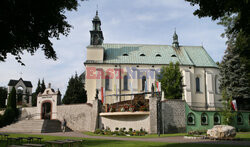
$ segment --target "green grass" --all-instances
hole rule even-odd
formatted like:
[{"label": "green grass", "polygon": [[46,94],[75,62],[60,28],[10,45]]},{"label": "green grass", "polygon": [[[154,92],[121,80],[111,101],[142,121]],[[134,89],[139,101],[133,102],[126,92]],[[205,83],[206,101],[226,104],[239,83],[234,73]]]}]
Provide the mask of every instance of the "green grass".
[{"label": "green grass", "polygon": [[241,138],[239,139],[250,141],[250,132],[239,132],[238,134],[237,132],[236,138]]},{"label": "green grass", "polygon": [[[91,136],[102,136],[106,137],[104,136],[109,137],[117,137],[132,138],[158,138],[158,135],[156,134],[147,134],[144,136],[119,136],[107,135],[103,135],[95,134],[92,132],[83,132],[83,134]],[[184,136],[188,134],[186,133],[177,133],[173,134],[161,134],[160,137],[169,137],[180,136]]]},{"label": "green grass", "polygon": [[[120,147],[118,146],[127,147],[135,147],[133,146],[140,147],[166,147],[164,146],[171,147],[184,147],[182,146],[191,147],[200,147],[201,145],[201,144],[188,144],[170,143],[153,142],[137,141],[128,141],[112,140],[94,139],[83,138],[75,137],[64,137],[56,136],[38,135],[19,134],[10,134],[10,137],[42,137],[43,139],[43,141],[55,140],[72,139],[83,139],[85,140],[82,146],[87,147]],[[229,147],[233,145],[219,145],[213,144],[213,147]],[[1,147],[5,147],[6,145],[6,141],[1,141],[0,144]],[[202,144],[202,146],[203,147],[209,147],[212,145],[206,144]],[[241,137],[248,137],[249,133],[248,135],[244,135]]]}]

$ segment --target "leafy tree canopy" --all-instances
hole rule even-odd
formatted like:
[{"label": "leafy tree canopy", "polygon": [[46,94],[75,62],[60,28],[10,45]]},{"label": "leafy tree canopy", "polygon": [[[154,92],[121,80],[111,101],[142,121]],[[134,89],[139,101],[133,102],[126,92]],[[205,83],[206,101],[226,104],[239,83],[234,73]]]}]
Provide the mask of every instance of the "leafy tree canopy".
[{"label": "leafy tree canopy", "polygon": [[233,14],[236,14],[238,17],[234,26],[231,31],[233,31],[240,32],[241,30],[247,34],[249,34],[250,32],[250,26],[249,28],[250,20],[250,1],[248,0],[185,0],[188,1],[192,6],[197,5],[199,5],[199,9],[195,10],[194,15],[196,15],[199,17],[210,17],[214,20],[220,19],[224,17],[225,16],[229,16]]},{"label": "leafy tree canopy", "polygon": [[159,76],[159,80],[161,83],[162,91],[163,89],[164,93],[165,98],[170,99],[181,99],[182,97],[183,88],[182,83],[182,76],[180,70],[178,61],[176,64],[175,64],[171,62],[169,65],[169,66],[162,67],[162,68],[161,72]]},{"label": "leafy tree canopy", "polygon": [[59,39],[59,35],[67,35],[70,31],[71,26],[66,20],[65,12],[68,11],[76,10],[80,0],[0,0],[0,38],[2,38],[0,44],[0,61],[5,61],[8,53],[16,57],[16,60],[24,65],[21,61],[21,56],[25,50],[32,55],[40,48],[43,50],[46,57],[47,58],[56,60],[57,58],[56,53],[53,48],[53,43],[49,40],[53,38]]}]

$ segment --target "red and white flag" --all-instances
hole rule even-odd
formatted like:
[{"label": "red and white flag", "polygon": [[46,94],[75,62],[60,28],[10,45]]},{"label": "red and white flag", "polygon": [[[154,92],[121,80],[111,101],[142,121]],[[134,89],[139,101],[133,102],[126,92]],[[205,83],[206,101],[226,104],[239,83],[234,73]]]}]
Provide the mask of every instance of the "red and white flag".
[{"label": "red and white flag", "polygon": [[232,100],[231,102],[232,108],[236,111],[237,111],[237,107],[236,100]]}]

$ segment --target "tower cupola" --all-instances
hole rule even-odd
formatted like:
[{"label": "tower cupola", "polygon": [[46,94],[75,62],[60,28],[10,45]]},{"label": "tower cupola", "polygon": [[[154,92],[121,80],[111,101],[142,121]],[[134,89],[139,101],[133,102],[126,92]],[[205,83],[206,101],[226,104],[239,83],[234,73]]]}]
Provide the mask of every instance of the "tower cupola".
[{"label": "tower cupola", "polygon": [[90,32],[91,37],[90,40],[90,45],[102,45],[104,39],[103,34],[101,30],[101,23],[100,19],[98,15],[98,11],[96,11],[96,14],[92,21],[93,27],[91,31]]},{"label": "tower cupola", "polygon": [[179,48],[178,35],[176,33],[176,29],[173,36],[173,41],[172,46],[176,48]]}]

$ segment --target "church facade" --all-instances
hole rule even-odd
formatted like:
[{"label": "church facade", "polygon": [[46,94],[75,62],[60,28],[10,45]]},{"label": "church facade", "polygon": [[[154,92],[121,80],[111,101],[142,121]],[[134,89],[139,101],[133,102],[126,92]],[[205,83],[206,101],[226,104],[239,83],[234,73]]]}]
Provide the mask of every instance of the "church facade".
[{"label": "church facade", "polygon": [[[30,81],[26,81],[21,78],[19,80],[15,80],[11,79],[8,84],[8,96],[11,91],[13,87],[14,88],[15,88],[17,95],[17,105],[24,105],[31,106],[32,104],[32,88],[33,86],[31,82]],[[7,99],[6,101],[6,106],[7,104]]]},{"label": "church facade", "polygon": [[[92,103],[96,96],[97,90],[99,95],[98,98],[102,100],[104,104],[109,104],[126,100],[132,99],[132,96],[124,96],[122,95],[134,93],[150,92],[152,84],[154,85],[158,79],[158,76],[162,66],[167,66],[171,62],[175,63],[180,62],[180,68],[183,78],[184,91],[181,99],[185,100],[189,106],[192,106],[198,108],[208,108],[212,110],[217,107],[221,107],[221,101],[220,103],[221,96],[219,88],[219,70],[217,65],[202,46],[187,46],[179,45],[177,33],[174,32],[172,45],[161,45],[139,44],[117,44],[103,43],[104,37],[101,28],[101,22],[97,11],[96,15],[92,21],[93,25],[93,28],[90,32],[91,37],[89,46],[87,46],[87,59],[84,63],[86,68],[85,83],[85,87],[87,91],[88,103]],[[144,97],[149,99],[149,94]]]}]

